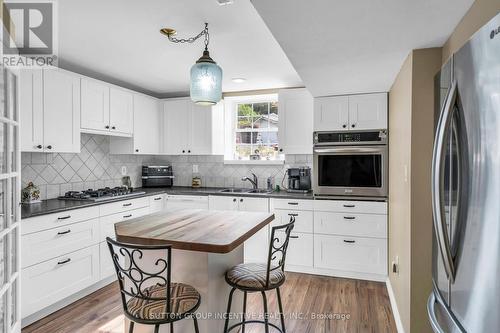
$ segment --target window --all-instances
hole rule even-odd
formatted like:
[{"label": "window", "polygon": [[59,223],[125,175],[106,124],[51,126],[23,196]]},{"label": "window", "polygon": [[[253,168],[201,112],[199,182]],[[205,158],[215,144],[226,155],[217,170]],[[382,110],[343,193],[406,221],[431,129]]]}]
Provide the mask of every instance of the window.
[{"label": "window", "polygon": [[278,121],[279,119],[277,94],[269,94],[269,95],[230,97],[225,99],[226,119],[232,120],[226,123],[226,155],[225,159],[231,161],[248,161],[252,160],[261,161],[271,161],[282,160],[283,158],[279,152],[278,131]]}]

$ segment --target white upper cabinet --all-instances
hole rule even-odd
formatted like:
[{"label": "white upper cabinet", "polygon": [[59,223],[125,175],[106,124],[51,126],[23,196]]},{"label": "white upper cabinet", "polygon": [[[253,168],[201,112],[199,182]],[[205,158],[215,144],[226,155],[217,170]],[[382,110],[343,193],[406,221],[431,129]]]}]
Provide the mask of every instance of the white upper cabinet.
[{"label": "white upper cabinet", "polygon": [[357,95],[349,96],[349,122],[352,130],[357,130],[382,129],[387,129],[387,110],[388,108],[387,93],[379,93],[375,94]]},{"label": "white upper cabinet", "polygon": [[19,87],[21,119],[21,151],[47,152],[71,152],[76,153],[80,152],[80,77],[74,74],[61,69],[48,69],[22,70],[20,76],[20,83]]},{"label": "white upper cabinet", "polygon": [[213,107],[196,105],[188,98],[178,98],[163,100],[163,145],[162,150],[164,154],[171,155],[180,155],[184,154],[199,155],[223,154],[223,110],[218,105]]},{"label": "white upper cabinet", "polygon": [[114,87],[110,87],[110,98],[109,96],[110,104],[110,110],[109,123],[111,131],[131,135],[133,132],[133,122],[134,118],[133,111],[133,94],[126,90]]},{"label": "white upper cabinet", "polygon": [[387,93],[378,93],[376,94],[367,94],[344,96],[336,96],[315,98],[314,105],[314,131],[332,131],[355,130],[375,130],[387,128]]},{"label": "white upper cabinet", "polygon": [[335,96],[331,97],[325,97],[315,98],[314,105],[314,131],[348,130],[348,113],[349,109],[348,98],[347,96]]},{"label": "white upper cabinet", "polygon": [[88,78],[82,78],[81,83],[81,124],[82,132],[119,136],[123,136],[130,137],[133,132],[133,93],[127,90],[108,84],[104,82]]},{"label": "white upper cabinet", "polygon": [[91,79],[82,78],[81,83],[81,127],[84,129],[99,131],[109,131],[109,86],[103,82]]},{"label": "white upper cabinet", "polygon": [[110,152],[113,154],[160,154],[160,145],[161,139],[160,130],[162,125],[161,118],[161,114],[159,100],[152,97],[137,93],[133,97],[133,138],[112,136],[110,142]]},{"label": "white upper cabinet", "polygon": [[306,88],[298,89],[284,89],[279,91],[278,98],[278,112],[279,116],[278,133],[279,137],[280,151],[286,154],[312,154],[313,136],[313,97]]}]

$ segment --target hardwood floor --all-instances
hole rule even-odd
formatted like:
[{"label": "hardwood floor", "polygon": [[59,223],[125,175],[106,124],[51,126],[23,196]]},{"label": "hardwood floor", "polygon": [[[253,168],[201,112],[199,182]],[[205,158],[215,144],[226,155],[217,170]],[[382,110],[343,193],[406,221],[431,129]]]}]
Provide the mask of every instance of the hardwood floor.
[{"label": "hardwood floor", "polygon": [[[357,332],[388,333],[397,332],[385,284],[374,282],[291,273],[287,273],[287,281],[281,289],[284,309],[286,316],[286,328],[288,333],[352,333]],[[55,313],[23,329],[21,333],[123,333],[123,317],[117,284],[111,284]],[[260,319],[262,312],[262,299],[260,294],[253,294],[249,296],[248,315]],[[277,314],[278,309],[275,292],[270,291],[268,295],[269,309],[272,322],[279,326],[279,320]],[[253,325],[247,325],[246,333],[264,333],[264,327]]]}]

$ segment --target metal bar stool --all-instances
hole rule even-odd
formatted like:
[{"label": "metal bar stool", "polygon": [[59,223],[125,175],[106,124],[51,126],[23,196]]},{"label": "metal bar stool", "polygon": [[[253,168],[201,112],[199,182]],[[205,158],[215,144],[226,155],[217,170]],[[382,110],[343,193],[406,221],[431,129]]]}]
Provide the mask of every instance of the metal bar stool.
[{"label": "metal bar stool", "polygon": [[[257,323],[265,325],[265,332],[269,333],[270,326],[282,333],[286,333],[282,302],[281,300],[280,287],[285,281],[284,269],[287,250],[291,232],[294,229],[295,217],[291,216],[290,222],[285,225],[272,227],[272,231],[267,264],[256,263],[240,264],[227,271],[225,277],[226,282],[232,287],[229,297],[224,329],[224,333],[229,332],[235,328],[241,326],[241,332],[244,333],[246,324],[250,324]],[[246,320],[246,313],[247,293],[260,292],[263,298],[264,312],[264,321],[258,320]],[[232,298],[235,290],[239,290],[244,293],[243,316],[243,320],[229,327],[229,315],[231,308]],[[269,322],[268,315],[268,306],[267,302],[266,291],[276,289],[280,316],[281,328]]]},{"label": "metal bar stool", "polygon": [[[117,242],[108,237],[106,238],[118,279],[124,313],[130,321],[129,333],[133,333],[135,323],[154,325],[154,332],[158,333],[161,324],[170,324],[170,332],[173,333],[173,323],[186,318],[192,318],[194,322],[194,331],[199,333],[197,319],[195,313],[200,304],[201,298],[197,290],[190,285],[171,282],[171,268],[172,264],[171,253],[171,245],[137,245]],[[148,265],[153,267],[148,272],[143,268]],[[149,261],[153,258],[152,262],[145,262],[146,257]]]}]

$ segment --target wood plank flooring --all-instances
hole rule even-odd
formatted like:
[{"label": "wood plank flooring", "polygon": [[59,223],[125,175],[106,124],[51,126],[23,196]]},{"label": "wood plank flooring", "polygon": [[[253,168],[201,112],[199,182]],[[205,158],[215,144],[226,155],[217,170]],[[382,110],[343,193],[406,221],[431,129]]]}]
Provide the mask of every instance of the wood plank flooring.
[{"label": "wood plank flooring", "polygon": [[[286,315],[286,327],[288,333],[352,333],[356,332],[387,333],[397,332],[385,284],[374,282],[291,273],[287,273],[287,281],[281,289],[283,303]],[[113,283],[45,318],[23,329],[21,333],[123,333],[123,316],[117,283]],[[259,319],[262,314],[262,299],[260,294],[250,294],[249,299],[247,316]],[[277,299],[275,292],[270,291],[268,295],[269,308],[271,321],[279,326]],[[264,327],[253,325],[247,325],[246,333],[264,333]]]}]

